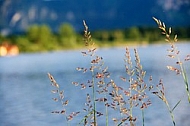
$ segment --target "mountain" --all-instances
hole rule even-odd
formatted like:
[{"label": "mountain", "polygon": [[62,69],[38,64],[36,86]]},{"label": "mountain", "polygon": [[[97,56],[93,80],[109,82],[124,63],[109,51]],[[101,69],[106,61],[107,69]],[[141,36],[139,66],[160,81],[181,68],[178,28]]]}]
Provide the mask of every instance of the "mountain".
[{"label": "mountain", "polygon": [[145,0],[147,1],[139,0],[84,0],[0,0],[0,33],[4,35],[17,32],[22,32],[26,30],[30,24],[47,24],[56,32],[61,23],[66,22],[71,23],[77,31],[81,31],[83,29],[82,20],[86,20],[91,30],[103,29],[107,29],[122,28],[133,26],[156,26],[155,22],[152,19],[153,16],[158,18],[165,22],[169,26],[190,26],[190,0]]}]

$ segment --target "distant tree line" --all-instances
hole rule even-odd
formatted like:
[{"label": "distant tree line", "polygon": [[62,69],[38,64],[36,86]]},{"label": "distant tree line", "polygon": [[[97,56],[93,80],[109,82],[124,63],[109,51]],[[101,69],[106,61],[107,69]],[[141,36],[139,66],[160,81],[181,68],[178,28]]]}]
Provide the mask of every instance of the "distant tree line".
[{"label": "distant tree line", "polygon": [[[111,30],[102,30],[96,31],[92,33],[93,37],[100,41],[106,41],[104,42],[110,41],[117,42],[115,41],[126,42],[134,42],[134,41],[139,43],[139,44],[144,41],[148,43],[148,44],[155,43],[159,41],[162,41],[164,37],[162,34],[160,34],[158,29],[154,27],[137,27],[136,26],[132,27],[123,29]],[[185,40],[189,40],[190,38],[190,27],[175,27],[176,28],[172,29],[175,35],[176,34],[177,34],[179,39]]]},{"label": "distant tree line", "polygon": [[[83,46],[83,33],[77,33],[71,24],[67,23],[64,23],[60,25],[59,29],[56,33],[52,32],[52,29],[47,25],[46,24],[40,25],[35,24],[30,26],[24,34],[4,36],[0,35],[0,45],[6,42],[10,44],[13,44],[18,46],[20,50],[20,52],[26,52],[47,51],[56,50],[71,49],[82,48]],[[148,44],[163,40],[163,36],[159,33],[159,30],[155,27],[156,28],[150,27],[131,27],[129,28],[122,29],[106,30],[100,30],[92,31],[92,37],[98,46],[102,46],[106,45],[111,46],[119,44],[128,43],[134,43],[141,44],[145,42]],[[175,34],[178,34],[178,38],[183,40],[184,39],[189,40],[190,36],[190,27],[177,27],[173,29],[173,30]]]},{"label": "distant tree line", "polygon": [[78,45],[81,45],[82,36],[79,34],[77,34],[72,26],[73,25],[71,25],[67,23],[63,23],[65,24],[61,24],[57,33],[52,32],[51,28],[47,25],[46,24],[40,25],[35,24],[30,26],[24,34],[15,35],[15,34],[5,37],[1,35],[0,38],[0,44],[4,42],[8,42],[10,44],[14,44],[18,46],[21,52],[27,52],[46,51],[55,50],[70,49],[77,48]]}]

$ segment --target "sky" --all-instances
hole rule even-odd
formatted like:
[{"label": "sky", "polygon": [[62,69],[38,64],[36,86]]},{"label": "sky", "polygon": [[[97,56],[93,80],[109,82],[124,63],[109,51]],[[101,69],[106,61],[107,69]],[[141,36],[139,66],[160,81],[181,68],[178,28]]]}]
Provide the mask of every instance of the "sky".
[{"label": "sky", "polygon": [[86,20],[90,25],[92,29],[106,29],[123,28],[127,27],[134,26],[150,25],[151,26],[155,25],[152,19],[153,16],[163,20],[166,24],[174,26],[186,26],[190,25],[190,0],[148,0],[144,1],[140,0],[96,0],[97,1],[83,0],[78,1],[76,0],[0,0],[0,33],[6,34],[15,31],[22,31],[26,30],[32,24],[48,24],[55,32],[61,23],[67,22],[72,24],[76,30],[80,30],[84,27],[80,24],[82,24],[82,20]]}]

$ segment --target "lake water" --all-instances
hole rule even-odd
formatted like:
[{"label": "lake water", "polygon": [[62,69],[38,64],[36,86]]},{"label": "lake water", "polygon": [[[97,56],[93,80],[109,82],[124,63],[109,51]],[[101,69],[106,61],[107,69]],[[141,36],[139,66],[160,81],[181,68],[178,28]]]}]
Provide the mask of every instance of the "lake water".
[{"label": "lake water", "polygon": [[[83,81],[91,76],[87,74],[82,74],[74,69],[77,67],[84,67],[89,65],[89,58],[83,57],[80,50],[67,51],[43,53],[27,54],[23,54],[13,57],[0,57],[0,126],[62,126],[66,125],[65,118],[64,116],[50,113],[55,110],[61,110],[61,103],[56,103],[51,99],[55,96],[50,92],[53,89],[48,78],[47,73],[50,72],[59,84],[61,89],[65,90],[64,97],[70,101],[67,107],[68,112],[83,110],[86,97],[86,92],[89,92],[89,89],[82,90],[78,87],[71,85],[72,81],[85,82]],[[181,76],[167,70],[166,66],[168,65],[175,64],[173,60],[166,57],[167,53],[166,49],[169,49],[169,45],[150,45],[152,46],[137,47],[143,68],[146,72],[146,79],[152,74],[154,83],[158,84],[160,78],[162,78],[165,86],[166,95],[171,106],[173,106],[182,98],[181,102],[174,112],[175,118],[177,125],[184,126],[190,125],[190,104],[188,104],[184,84]],[[104,58],[104,66],[108,66],[111,77],[117,84],[121,83],[120,76],[125,76],[124,60],[125,48],[119,48],[99,49],[97,53]],[[153,95],[150,95],[152,105],[145,110],[145,126],[171,126],[172,124],[169,114],[165,105],[160,99]],[[185,43],[176,45],[180,51],[180,56],[183,60],[186,54],[190,54],[190,44]],[[70,122],[72,126],[77,124],[81,119],[80,114]],[[186,62],[185,65],[188,77],[190,80],[190,62]],[[99,121],[99,126],[104,126],[104,120],[100,118]],[[137,121],[137,125],[141,125],[141,120]],[[131,47],[131,54],[134,60],[133,54],[134,54]],[[115,114],[110,111],[110,115],[112,116]],[[135,113],[138,117],[141,113]],[[110,121],[110,126],[114,123]],[[103,108],[97,108],[101,110]]]}]

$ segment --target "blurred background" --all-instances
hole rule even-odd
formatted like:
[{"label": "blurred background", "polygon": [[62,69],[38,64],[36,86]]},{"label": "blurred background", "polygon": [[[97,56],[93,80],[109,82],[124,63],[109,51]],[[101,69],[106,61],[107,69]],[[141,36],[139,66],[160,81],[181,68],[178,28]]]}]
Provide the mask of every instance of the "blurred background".
[{"label": "blurred background", "polygon": [[[65,125],[66,121],[64,116],[50,113],[53,111],[62,109],[60,102],[56,103],[51,99],[55,97],[51,92],[52,88],[47,73],[50,72],[65,92],[65,99],[69,99],[68,113],[83,110],[86,99],[86,93],[90,91],[89,88],[82,90],[78,87],[72,85],[73,81],[84,83],[91,78],[91,73],[81,74],[74,69],[80,67],[90,67],[90,62],[88,58],[82,56],[80,51],[84,49],[83,36],[83,20],[85,20],[91,32],[93,40],[98,48],[98,55],[102,56],[105,62],[105,66],[108,66],[111,74],[111,78],[119,85],[122,83],[120,79],[121,76],[126,76],[124,63],[125,47],[129,45],[132,56],[132,61],[134,58],[133,47],[138,49],[143,67],[147,74],[144,80],[148,80],[149,76],[152,75],[154,85],[158,84],[159,80],[163,79],[167,93],[166,94],[169,100],[169,104],[173,106],[181,99],[182,101],[174,112],[177,125],[184,126],[190,125],[190,120],[189,105],[185,91],[182,77],[166,69],[166,65],[172,65],[180,67],[174,63],[177,62],[166,57],[171,46],[164,41],[164,37],[161,33],[152,17],[156,17],[165,23],[167,28],[172,27],[172,39],[175,33],[178,35],[179,42],[177,46],[180,51],[180,56],[183,61],[190,52],[190,0],[184,0],[94,0],[96,1],[88,0],[0,0],[0,97],[1,101],[0,106],[0,125],[5,126],[43,126],[58,126]],[[147,109],[145,114],[146,126],[158,125],[171,126],[172,122],[166,107],[161,100],[151,95],[152,106]],[[84,113],[71,121],[71,125],[75,125],[79,123],[84,115]],[[188,78],[190,78],[190,73],[189,62],[184,62],[187,72]],[[98,124],[105,125],[105,121],[101,117]],[[140,118],[140,113],[135,111],[134,115]],[[137,120],[137,125],[142,125],[141,120]],[[99,111],[105,111],[100,106]],[[113,111],[110,116],[116,115]],[[112,120],[109,125],[113,125]]]},{"label": "blurred background", "polygon": [[0,0],[0,44],[18,45],[20,52],[30,52],[68,49],[79,48],[83,47],[81,40],[81,38],[83,31],[83,20],[85,20],[89,26],[91,32],[95,41],[97,41],[97,45],[102,46],[108,46],[128,44],[145,44],[154,43],[163,40],[162,35],[158,33],[159,31],[156,24],[151,17],[156,17],[165,23],[168,27],[172,27],[174,34],[177,34],[181,40],[186,40],[190,38],[190,4],[189,0],[148,0],[144,1],[138,0],[128,0],[130,1],[122,0],[118,1],[114,0],[107,0],[103,1],[99,0],[95,1],[84,0],[80,1],[68,0],[17,0]]}]

